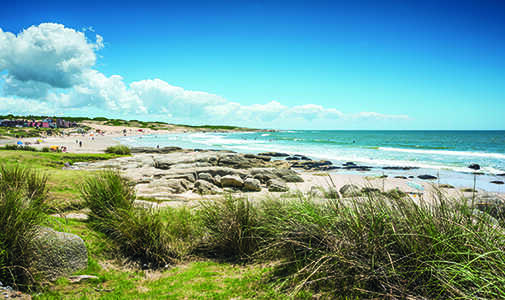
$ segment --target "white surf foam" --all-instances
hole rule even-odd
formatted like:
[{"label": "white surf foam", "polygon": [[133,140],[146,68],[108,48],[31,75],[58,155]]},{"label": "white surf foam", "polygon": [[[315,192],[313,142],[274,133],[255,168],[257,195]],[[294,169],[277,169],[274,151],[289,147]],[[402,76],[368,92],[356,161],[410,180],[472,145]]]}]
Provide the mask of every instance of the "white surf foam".
[{"label": "white surf foam", "polygon": [[379,147],[378,150],[386,151],[401,152],[409,153],[424,154],[448,155],[453,156],[460,156],[479,157],[483,157],[499,159],[505,159],[505,154],[497,153],[476,152],[466,151],[461,151],[439,150],[433,150],[411,149],[397,148],[383,147]]}]

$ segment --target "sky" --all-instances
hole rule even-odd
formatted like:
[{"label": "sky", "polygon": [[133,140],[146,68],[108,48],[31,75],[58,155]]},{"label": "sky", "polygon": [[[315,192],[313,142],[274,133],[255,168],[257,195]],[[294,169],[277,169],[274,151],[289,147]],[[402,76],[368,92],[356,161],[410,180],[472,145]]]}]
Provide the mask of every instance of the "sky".
[{"label": "sky", "polygon": [[191,124],[219,124],[282,129],[505,130],[505,1],[466,0],[410,1],[80,1],[5,1],[0,12],[0,114],[36,114],[124,118]]}]

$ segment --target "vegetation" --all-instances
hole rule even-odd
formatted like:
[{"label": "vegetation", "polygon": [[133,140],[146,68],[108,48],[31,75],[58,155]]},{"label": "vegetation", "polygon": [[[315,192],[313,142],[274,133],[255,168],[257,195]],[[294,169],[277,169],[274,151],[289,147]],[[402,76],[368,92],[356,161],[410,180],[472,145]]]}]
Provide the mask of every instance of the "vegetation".
[{"label": "vegetation", "polygon": [[[54,205],[49,201],[54,189],[61,189],[66,176],[73,173],[59,173],[61,178],[51,183],[51,176],[41,176],[40,169],[55,172],[76,172],[72,170],[61,170],[61,161],[83,161],[115,156],[111,153],[96,156],[7,150],[0,152],[0,158],[5,164],[0,173],[0,281],[19,284],[33,283],[27,265],[34,228],[42,223],[57,230],[75,233],[83,238],[88,248],[89,266],[79,274],[95,275],[99,278],[77,284],[61,279],[33,297],[38,299],[71,298],[79,295],[90,298],[222,298],[374,298],[505,298],[505,219],[497,213],[498,222],[485,212],[476,213],[471,205],[460,199],[445,199],[442,195],[436,204],[416,203],[404,194],[394,190],[387,192],[369,191],[353,199],[338,197],[333,190],[323,191],[327,201],[314,201],[301,193],[289,198],[266,199],[252,203],[244,198],[224,197],[215,201],[207,200],[194,209],[182,208],[147,209],[134,206],[135,194],[130,183],[113,171],[94,173],[76,173],[76,186],[82,186],[77,193],[82,198],[81,207],[89,207],[87,222],[44,216],[45,207]],[[22,167],[32,163],[33,171]]]},{"label": "vegetation", "polygon": [[47,177],[36,171],[17,166],[11,167],[0,165],[0,280],[4,283],[22,288],[28,286],[33,283],[35,279],[30,269],[30,259],[33,249],[33,240],[36,233],[37,229],[43,218],[44,213],[44,203],[46,199],[47,193],[46,185]]},{"label": "vegetation", "polygon": [[120,155],[130,155],[131,153],[131,151],[129,147],[122,145],[118,145],[116,146],[112,146],[108,147],[105,151],[105,153],[112,153]]}]

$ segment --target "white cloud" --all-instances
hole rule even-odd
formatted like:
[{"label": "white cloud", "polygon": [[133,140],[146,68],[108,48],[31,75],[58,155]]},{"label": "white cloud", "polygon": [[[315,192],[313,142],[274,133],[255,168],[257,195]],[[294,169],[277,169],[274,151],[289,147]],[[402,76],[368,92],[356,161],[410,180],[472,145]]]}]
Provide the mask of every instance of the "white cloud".
[{"label": "white cloud", "polygon": [[[43,89],[47,91],[50,87],[59,88],[69,88],[83,82],[82,74],[96,63],[95,51],[103,47],[103,40],[101,36],[96,36],[97,43],[90,42],[83,33],[66,27],[60,24],[44,23],[37,26],[32,26],[17,35],[0,30],[0,71],[7,70],[8,74],[4,89],[11,95],[38,97],[44,96]],[[22,83],[32,87],[28,93]]]},{"label": "white cloud", "polygon": [[[329,108],[316,104],[309,104],[290,106],[273,101],[263,104],[244,105],[207,92],[187,90],[181,87],[174,86],[160,79],[146,79],[126,84],[120,75],[107,76],[94,69],[97,57],[95,52],[104,47],[104,39],[90,28],[77,31],[59,24],[44,23],[37,26],[32,26],[17,35],[0,29],[0,71],[5,73],[0,82],[5,97],[0,97],[0,113],[49,114],[62,114],[70,112],[97,113],[116,116],[138,114],[137,118],[157,116],[172,122],[203,123],[219,123],[255,126],[281,126],[310,124],[314,121],[326,120],[330,122],[336,120],[373,120],[406,119],[407,115],[390,115],[373,112],[364,112],[353,114],[346,114],[334,108]],[[84,33],[93,32],[95,41],[90,41]]]}]

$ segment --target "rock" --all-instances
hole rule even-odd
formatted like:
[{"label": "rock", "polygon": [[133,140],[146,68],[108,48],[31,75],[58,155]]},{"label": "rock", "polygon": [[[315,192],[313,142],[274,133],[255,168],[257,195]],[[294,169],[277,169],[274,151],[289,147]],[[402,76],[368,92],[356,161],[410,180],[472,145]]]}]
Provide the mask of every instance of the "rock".
[{"label": "rock", "polygon": [[262,183],[266,184],[269,180],[274,179],[278,179],[278,177],[274,172],[275,169],[271,168],[254,168],[250,170],[250,174],[253,178],[257,179]]},{"label": "rock", "polygon": [[408,178],[412,179],[416,177],[413,176],[412,175],[408,176]]},{"label": "rock", "polygon": [[480,168],[481,168],[479,164],[472,164],[467,167],[474,170],[480,170]]},{"label": "rock", "polygon": [[393,178],[402,179],[407,179],[407,177],[403,176],[396,176]]},{"label": "rock", "polygon": [[308,161],[313,160],[308,157],[303,155],[297,154],[294,155],[294,156],[299,158],[301,160],[310,160]]},{"label": "rock", "polygon": [[497,195],[491,194],[480,195],[476,200],[475,207],[481,211],[485,212],[497,219],[505,219],[505,199],[504,199]]},{"label": "rock", "polygon": [[345,184],[345,185],[341,187],[339,191],[343,198],[344,197],[348,197],[359,196],[360,194],[360,188],[357,186],[353,184]]},{"label": "rock", "polygon": [[185,192],[189,189],[191,188],[191,182],[185,179],[170,179],[166,180],[166,185],[170,190],[171,188],[172,192],[176,194]]},{"label": "rock", "polygon": [[263,153],[259,153],[257,154],[261,156],[278,157],[286,157],[290,155],[286,153],[274,152],[264,152]]},{"label": "rock", "polygon": [[292,156],[288,157],[286,157],[285,160],[289,161],[293,161],[297,160],[295,161],[302,160],[298,157]]},{"label": "rock", "polygon": [[173,152],[180,151],[183,149],[179,147],[164,147],[160,148],[148,147],[134,147],[130,149],[131,153],[169,153]]},{"label": "rock", "polygon": [[328,166],[333,164],[329,161],[323,160],[319,161],[294,161],[291,165],[291,167],[296,168],[302,168],[306,170],[315,170],[320,171],[322,166]]},{"label": "rock", "polygon": [[199,180],[203,180],[209,182],[209,183],[213,183],[215,182],[213,176],[208,173],[203,172],[198,174],[198,178]]},{"label": "rock", "polygon": [[258,179],[250,178],[246,178],[244,182],[243,189],[245,191],[253,191],[253,192],[257,191],[261,191],[260,181]]},{"label": "rock", "polygon": [[287,182],[303,182],[304,180],[300,177],[296,171],[290,169],[284,168],[280,168],[282,169],[273,169],[273,173],[278,177],[283,180]]},{"label": "rock", "polygon": [[378,177],[379,179],[388,178],[388,175],[382,175]]},{"label": "rock", "polygon": [[339,169],[341,168],[337,166],[331,166],[325,165],[327,166],[322,166],[318,168],[322,171],[329,171]]},{"label": "rock", "polygon": [[279,180],[274,179],[270,179],[272,180],[269,180],[267,185],[268,187],[268,191],[271,192],[285,192],[289,191],[289,189],[285,183]]},{"label": "rock", "polygon": [[35,271],[35,274],[40,274],[44,279],[53,281],[63,276],[67,276],[79,270],[86,269],[88,262],[87,250],[83,240],[78,236],[73,234],[58,232],[50,228],[41,227],[35,238],[35,253],[31,264]]},{"label": "rock", "polygon": [[387,170],[403,170],[405,171],[410,170],[419,169],[419,167],[400,166],[385,166],[387,167],[382,167],[382,169]]},{"label": "rock", "polygon": [[441,188],[445,188],[452,189],[455,187],[449,184],[442,184],[438,186]]},{"label": "rock", "polygon": [[215,183],[214,181],[214,183],[218,186],[221,186],[221,176],[219,175],[215,175],[214,178]]},{"label": "rock", "polygon": [[229,155],[224,155],[219,158],[218,162],[218,166],[231,167],[231,168],[240,169],[246,169],[254,167],[261,167],[265,165],[265,161],[261,159],[252,158],[248,158],[242,155],[236,154],[227,154]]},{"label": "rock", "polygon": [[242,178],[246,178],[249,174],[247,171],[243,170],[225,167],[220,167],[216,166],[214,167],[203,167],[195,168],[193,171],[199,174],[202,173],[207,173],[211,175],[216,181],[216,176],[218,175],[222,177],[228,175],[237,176]]},{"label": "rock", "polygon": [[244,157],[249,158],[257,159],[262,160],[267,162],[271,160],[271,157],[270,156],[266,156],[250,154],[245,154]]},{"label": "rock", "polygon": [[505,184],[504,183],[504,181],[500,181],[496,180],[494,181],[490,181],[490,183],[501,185]]},{"label": "rock", "polygon": [[216,186],[209,182],[204,180],[197,180],[194,185],[193,192],[203,195],[213,194],[217,194],[219,191],[219,190]]},{"label": "rock", "polygon": [[100,279],[96,276],[90,275],[77,275],[75,276],[71,276],[68,278],[71,283],[79,283],[83,281],[94,280]]},{"label": "rock", "polygon": [[426,175],[419,175],[418,177],[419,179],[428,180],[433,180],[438,178],[436,176],[428,175],[424,174]]},{"label": "rock", "polygon": [[222,187],[229,187],[240,188],[244,185],[244,181],[238,176],[230,175],[225,175],[227,176],[223,176],[220,181]]},{"label": "rock", "polygon": [[347,162],[342,165],[344,166],[353,166],[357,165],[353,162]]},{"label": "rock", "polygon": [[505,177],[505,173],[500,173],[502,174],[498,174],[495,176]]}]

